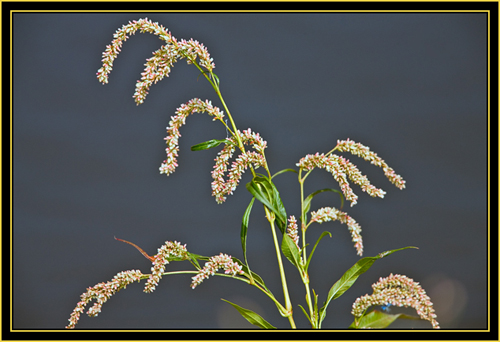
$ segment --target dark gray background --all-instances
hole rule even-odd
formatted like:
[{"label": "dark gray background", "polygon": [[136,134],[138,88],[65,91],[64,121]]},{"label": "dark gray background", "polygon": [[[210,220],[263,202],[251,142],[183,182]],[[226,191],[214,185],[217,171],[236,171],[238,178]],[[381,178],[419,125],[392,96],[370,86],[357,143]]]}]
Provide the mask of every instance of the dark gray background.
[{"label": "dark gray background", "polygon": [[[113,236],[132,241],[151,254],[167,240],[182,241],[191,252],[209,256],[223,252],[241,258],[240,219],[251,197],[243,185],[251,179],[247,173],[235,194],[219,206],[210,194],[211,171],[218,149],[192,153],[188,147],[205,140],[225,138],[225,128],[206,115],[192,115],[181,130],[179,168],[169,178],[157,171],[164,157],[165,127],[178,106],[194,97],[207,98],[220,107],[215,93],[194,67],[178,61],[167,79],[153,86],[144,104],[136,107],[132,95],[146,58],[162,44],[156,36],[138,33],[125,43],[106,87],[95,78],[102,52],[116,29],[133,19],[147,17],[166,26],[178,38],[195,38],[206,45],[214,59],[224,97],[240,129],[252,128],[268,141],[267,155],[272,172],[291,167],[305,154],[330,151],[339,139],[349,138],[369,146],[407,180],[407,188],[401,192],[386,180],[381,170],[356,157],[347,155],[375,184],[388,192],[385,199],[372,198],[353,185],[359,199],[357,206],[343,208],[361,224],[366,256],[405,246],[418,246],[420,250],[406,250],[376,262],[349,291],[329,306],[324,328],[345,328],[352,322],[351,305],[357,297],[371,292],[371,284],[392,272],[404,274],[420,282],[432,299],[442,328],[487,328],[487,17],[485,13],[299,14],[176,14],[156,13],[88,14],[14,13],[14,199],[14,297],[14,328],[63,328],[80,295],[88,287],[111,278],[119,271],[138,268],[149,273],[150,263],[129,245],[115,241]],[[220,297],[256,311],[278,328],[289,327],[266,295],[244,283],[214,276],[192,291],[189,276],[166,276],[153,294],[142,294],[143,284],[133,284],[110,299],[97,319],[83,315],[76,328],[253,328]],[[330,287],[358,259],[345,224],[329,223],[310,227],[308,242],[313,242],[326,229],[334,235],[321,241],[310,269],[311,283],[322,304]],[[250,221],[248,244],[250,265],[282,301],[271,232],[260,206],[255,206]],[[275,180],[289,214],[299,215],[299,188],[294,174],[288,172]],[[298,305],[305,305],[303,287],[294,269],[285,260],[298,327],[309,327]],[[338,185],[328,173],[317,169],[306,182],[307,192]],[[324,193],[313,202],[313,211],[323,206],[340,206],[337,194]],[[427,322],[404,321],[394,327],[431,327]],[[170,270],[189,269],[188,263],[171,264]]]}]

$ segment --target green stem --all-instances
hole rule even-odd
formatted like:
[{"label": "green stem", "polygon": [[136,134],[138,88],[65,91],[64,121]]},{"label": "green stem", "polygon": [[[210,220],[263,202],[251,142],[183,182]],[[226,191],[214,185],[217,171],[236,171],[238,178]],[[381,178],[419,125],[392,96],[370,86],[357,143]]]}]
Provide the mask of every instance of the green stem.
[{"label": "green stem", "polygon": [[264,207],[266,213],[266,217],[270,223],[275,247],[276,251],[282,284],[285,300],[285,306],[286,312],[282,314],[288,318],[291,326],[293,329],[297,329],[295,323],[293,319],[293,310],[291,302],[289,295],[285,273],[281,256],[281,250],[278,241],[275,228],[274,221],[275,221],[274,214],[270,212],[268,208]]},{"label": "green stem", "polygon": [[[230,278],[238,280],[245,282],[250,285],[252,285],[256,287],[263,292],[272,300],[273,300],[276,305],[280,311],[286,312],[286,310],[280,302],[275,298],[273,294],[255,282],[245,278],[233,276],[233,275],[221,273],[215,273],[214,276],[218,276]],[[185,274],[198,274],[200,271],[171,271],[162,273],[162,276],[170,275]],[[143,274],[140,279],[148,279],[150,275],[148,274]]]},{"label": "green stem", "polygon": [[245,152],[244,146],[239,135],[237,133],[237,129],[235,123],[225,102],[223,98],[219,87],[219,83],[212,81],[216,78],[211,71],[210,73],[210,77],[207,73],[197,62],[194,58],[194,60],[185,55],[185,57],[189,59],[200,71],[210,83],[214,89],[220,100],[224,108],[231,123],[233,130],[233,135],[237,138],[238,146],[242,152]]},{"label": "green stem", "polygon": [[[301,179],[302,172],[302,168],[299,171],[299,177],[301,205],[301,224],[302,238],[302,242],[303,248],[302,246],[303,259],[305,263],[307,261],[306,240],[306,232],[307,228],[306,223],[306,217],[307,213],[305,213],[304,202],[304,184],[305,180],[309,174],[309,172]],[[316,324],[314,321],[314,316],[315,318],[314,312],[310,290],[309,283],[309,276],[306,269],[306,273],[302,275],[302,279],[304,283],[306,291],[306,301],[308,305],[309,312],[311,320],[311,324],[314,329]]]}]

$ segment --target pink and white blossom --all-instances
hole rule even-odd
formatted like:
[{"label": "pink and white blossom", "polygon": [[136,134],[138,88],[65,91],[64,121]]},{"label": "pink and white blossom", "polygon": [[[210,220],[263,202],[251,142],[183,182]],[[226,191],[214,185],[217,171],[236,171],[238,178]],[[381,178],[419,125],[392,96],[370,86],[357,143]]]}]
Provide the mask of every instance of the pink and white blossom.
[{"label": "pink and white blossom", "polygon": [[102,305],[113,295],[120,290],[124,288],[129,284],[141,280],[143,275],[140,270],[131,270],[120,272],[115,275],[111,281],[99,283],[92,287],[87,288],[87,291],[80,296],[80,300],[70,316],[68,326],[65,327],[68,329],[74,329],[79,320],[81,314],[84,312],[86,305],[94,299],[96,302],[86,313],[91,317],[96,317],[101,311]]},{"label": "pink and white blossom", "polygon": [[325,207],[315,211],[311,212],[311,222],[315,222],[320,223],[337,220],[344,224],[348,225],[348,229],[351,234],[352,240],[359,256],[363,255],[363,241],[361,235],[361,227],[354,219],[344,212],[332,207]]},{"label": "pink and white blossom", "polygon": [[207,113],[215,118],[212,120],[222,120],[224,116],[223,112],[217,107],[212,105],[211,101],[207,100],[203,101],[197,98],[194,98],[180,106],[176,111],[176,115],[171,117],[171,119],[167,128],[167,137],[163,139],[166,141],[167,146],[165,150],[167,155],[167,159],[165,159],[159,169],[161,174],[166,174],[167,176],[174,172],[178,165],[177,160],[179,148],[179,139],[181,136],[179,130],[185,123],[188,116],[196,112],[201,113],[207,112]]},{"label": "pink and white blossom", "polygon": [[406,276],[397,274],[393,275],[392,272],[387,278],[380,278],[378,282],[372,285],[373,295],[365,295],[356,299],[352,306],[352,314],[356,317],[361,317],[369,307],[376,305],[384,305],[389,304],[400,307],[410,307],[414,308],[421,319],[429,321],[434,329],[439,329],[439,324],[436,319],[437,317],[433,308],[433,304],[423,288],[419,284],[412,279]]},{"label": "pink and white blossom", "polygon": [[206,279],[214,275],[219,269],[223,269],[225,274],[230,274],[233,276],[244,273],[241,266],[237,262],[233,261],[232,256],[222,253],[219,255],[211,257],[207,263],[205,263],[204,267],[200,270],[196,276],[192,277],[192,283],[191,287],[194,289]]},{"label": "pink and white blossom", "polygon": [[199,65],[211,73],[215,67],[215,65],[206,47],[197,41],[192,39],[188,41],[182,39],[179,41],[166,29],[161,25],[146,18],[132,21],[118,29],[113,36],[113,41],[106,48],[102,55],[102,66],[97,72],[97,77],[100,82],[104,84],[108,83],[109,75],[113,68],[113,64],[118,55],[121,50],[123,44],[129,37],[129,35],[134,34],[138,31],[142,33],[146,32],[157,35],[161,39],[167,43],[154,52],[152,57],[147,59],[144,72],[141,74],[141,78],[136,84],[136,89],[133,97],[138,105],[143,103],[151,85],[161,80],[169,75],[172,65],[179,59],[186,58],[188,63],[191,64],[199,60]]}]

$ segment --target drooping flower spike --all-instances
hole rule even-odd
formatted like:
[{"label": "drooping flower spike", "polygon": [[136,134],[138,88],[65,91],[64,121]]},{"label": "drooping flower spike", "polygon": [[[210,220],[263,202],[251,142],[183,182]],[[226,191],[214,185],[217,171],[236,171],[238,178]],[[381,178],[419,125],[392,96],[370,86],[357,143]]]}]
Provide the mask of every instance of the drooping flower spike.
[{"label": "drooping flower spike", "polygon": [[174,172],[178,165],[177,160],[179,148],[178,140],[181,135],[179,132],[179,128],[184,125],[187,117],[195,112],[202,113],[206,112],[215,118],[212,120],[223,120],[224,114],[218,107],[212,105],[210,100],[203,101],[197,98],[194,98],[180,106],[176,111],[176,115],[171,117],[171,119],[167,128],[167,136],[165,139],[167,146],[166,150],[167,158],[163,162],[159,169],[161,174],[166,174],[167,176]]},{"label": "drooping flower spike", "polygon": [[144,274],[139,270],[132,270],[121,272],[115,275],[113,279],[105,283],[99,283],[92,287],[89,287],[86,292],[80,296],[80,300],[70,316],[67,329],[74,329],[87,304],[95,298],[96,302],[86,313],[91,317],[96,317],[101,311],[102,305],[113,295],[120,290],[126,288],[127,285],[135,281],[139,281],[148,278],[143,292],[149,293],[154,291],[165,270],[165,266],[172,260],[185,260],[189,258],[186,245],[182,245],[176,241],[172,242],[168,241],[158,249],[158,253],[154,256],[150,256],[139,247],[133,243],[115,237],[116,240],[124,242],[133,246],[141,252],[141,254],[153,263],[151,275]]},{"label": "drooping flower spike", "polygon": [[352,240],[359,256],[362,256],[363,252],[363,243],[361,235],[361,228],[359,224],[351,217],[344,212],[332,207],[325,207],[311,213],[311,222],[315,222],[320,223],[337,220],[344,224],[348,225],[348,229],[351,234]]},{"label": "drooping flower spike", "polygon": [[382,159],[374,152],[370,151],[369,147],[365,146],[360,143],[357,143],[351,140],[347,139],[348,140],[338,140],[336,149],[341,152],[348,152],[352,154],[360,157],[383,169],[385,175],[394,185],[400,189],[405,189],[405,182],[401,176],[395,173],[395,172],[392,168],[388,166],[386,162]]},{"label": "drooping flower spike", "polygon": [[360,318],[369,307],[376,305],[389,305],[403,307],[410,307],[414,308],[421,319],[429,321],[434,329],[439,329],[439,324],[436,319],[437,317],[433,308],[433,304],[423,288],[414,280],[403,275],[396,274],[394,275],[391,273],[387,278],[380,278],[378,282],[372,285],[373,291],[372,295],[365,295],[357,298],[352,307],[352,313],[356,318]]},{"label": "drooping flower spike", "polygon": [[68,329],[74,329],[79,320],[81,313],[83,313],[86,305],[94,299],[96,300],[95,304],[86,312],[91,317],[97,316],[101,311],[102,305],[113,295],[120,290],[125,288],[129,284],[142,279],[143,275],[140,270],[130,270],[128,271],[120,272],[114,276],[112,280],[105,283],[99,283],[92,287],[87,288],[87,291],[80,296],[80,300],[70,316],[68,326],[65,327]]},{"label": "drooping flower spike", "polygon": [[[346,199],[350,201],[352,206],[356,204],[358,197],[353,191],[348,182],[348,178],[354,183],[360,186],[363,191],[368,193],[370,196],[383,198],[386,192],[373,186],[365,175],[364,176],[354,164],[342,157],[331,153],[325,154],[316,153],[307,155],[300,160],[297,166],[305,170],[311,170],[316,167],[324,169],[332,174],[334,178],[339,184],[342,191]],[[346,151],[361,157],[375,165],[382,167],[387,178],[395,185],[402,190],[405,186],[405,181],[398,175],[379,157],[362,144],[348,140],[342,141],[339,140],[336,149],[342,152]]]},{"label": "drooping flower spike", "polygon": [[241,132],[237,131],[243,144],[247,145],[251,144],[255,151],[249,151],[243,152],[233,161],[232,166],[228,173],[228,180],[226,181],[224,177],[228,169],[229,161],[233,156],[234,151],[237,144],[235,138],[231,137],[227,139],[229,141],[219,153],[215,160],[214,170],[211,172],[213,180],[212,184],[212,194],[219,204],[224,202],[227,195],[231,195],[238,185],[242,175],[251,164],[256,168],[261,167],[266,167],[266,160],[264,156],[264,150],[267,146],[267,142],[260,137],[259,133],[252,132],[250,128]]},{"label": "drooping flower spike", "polygon": [[187,41],[183,39],[179,41],[164,27],[146,18],[132,21],[118,29],[113,36],[113,41],[106,48],[102,55],[102,67],[98,70],[97,75],[98,80],[104,84],[108,83],[108,78],[109,74],[112,70],[114,61],[121,50],[123,44],[129,37],[128,35],[135,34],[138,30],[142,33],[146,32],[157,35],[161,39],[167,43],[153,53],[153,56],[147,60],[144,71],[141,75],[141,80],[137,81],[134,97],[137,104],[142,104],[146,96],[151,85],[168,76],[173,65],[178,59],[187,58],[188,64],[192,64],[199,58],[199,66],[205,68],[210,74],[215,67],[213,60],[204,45],[195,40],[191,39]]},{"label": "drooping flower spike", "polygon": [[192,277],[192,283],[191,287],[194,289],[210,276],[213,276],[218,270],[222,268],[226,274],[230,274],[233,276],[244,273],[241,266],[233,260],[231,256],[226,254],[221,253],[220,255],[215,256],[211,257],[207,263],[205,263],[204,267],[200,270],[196,276]]},{"label": "drooping flower spike", "polygon": [[186,245],[182,245],[176,241],[172,242],[167,240],[157,251],[158,253],[154,256],[153,265],[151,269],[152,274],[150,274],[144,289],[144,292],[149,293],[154,291],[159,281],[162,277],[162,275],[165,271],[165,267],[169,262],[173,258],[184,260],[189,259],[188,253],[186,249]]}]

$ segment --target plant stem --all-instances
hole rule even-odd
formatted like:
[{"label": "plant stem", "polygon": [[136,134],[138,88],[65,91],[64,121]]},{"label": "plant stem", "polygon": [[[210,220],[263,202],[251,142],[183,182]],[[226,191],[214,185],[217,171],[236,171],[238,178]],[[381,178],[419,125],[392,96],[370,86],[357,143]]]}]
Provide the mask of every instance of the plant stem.
[{"label": "plant stem", "polygon": [[[302,245],[303,245],[302,249],[303,255],[302,257],[305,263],[307,261],[306,242],[306,231],[307,227],[305,222],[307,218],[306,217],[307,213],[305,212],[304,203],[304,184],[305,180],[309,173],[308,173],[301,179],[302,172],[302,168],[299,171],[299,177],[301,205],[301,221],[302,241]],[[306,291],[306,301],[308,305],[309,313],[311,320],[311,324],[313,328],[315,327],[314,318],[315,317],[314,312],[310,291],[309,282],[309,276],[306,269],[304,275],[300,274],[304,283]]]},{"label": "plant stem", "polygon": [[285,300],[285,305],[286,311],[284,314],[289,320],[290,324],[293,329],[297,329],[295,323],[293,319],[293,310],[291,302],[289,295],[285,273],[281,256],[281,250],[278,241],[275,228],[274,221],[275,221],[274,214],[270,212],[268,208],[264,207],[266,213],[266,217],[270,223],[275,247],[276,251],[282,284]]}]

